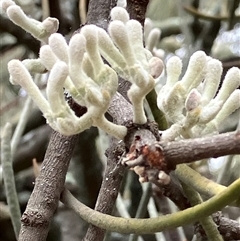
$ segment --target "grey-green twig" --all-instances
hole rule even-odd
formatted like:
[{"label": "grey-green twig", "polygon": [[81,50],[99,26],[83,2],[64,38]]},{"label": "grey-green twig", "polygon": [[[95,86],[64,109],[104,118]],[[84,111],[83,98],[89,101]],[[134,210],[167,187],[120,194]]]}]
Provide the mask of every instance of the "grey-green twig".
[{"label": "grey-green twig", "polygon": [[187,165],[185,164],[182,164],[178,165],[175,171],[176,176],[183,182],[187,185],[189,185],[202,195],[203,195],[209,198],[217,194],[226,189],[226,187],[215,182],[203,176],[197,172]]},{"label": "grey-green twig", "polygon": [[240,185],[240,178],[234,182],[228,187],[220,193],[216,195],[210,199],[200,204],[182,211],[172,214],[155,218],[143,219],[139,219],[131,218],[129,219],[125,218],[115,217],[97,212],[89,208],[80,202],[75,198],[71,194],[67,189],[64,190],[61,197],[61,201],[72,209],[85,220],[90,223],[101,228],[121,233],[134,233],[138,234],[151,233],[159,232],[167,229],[174,228],[184,225],[192,223],[198,221],[204,217],[206,217],[219,210],[223,208],[232,202],[239,197]]},{"label": "grey-green twig", "polygon": [[[202,227],[203,228],[208,239],[208,240],[215,241],[223,241],[223,239],[217,228],[217,226],[213,220],[214,219],[210,216],[200,219],[199,221]],[[202,203],[203,201],[200,195],[191,187],[183,183],[182,184],[183,188],[185,193],[187,197],[190,201],[191,205],[194,206]]]},{"label": "grey-green twig", "polygon": [[11,219],[13,226],[15,235],[18,240],[18,236],[20,229],[21,223],[20,221],[21,215],[17,194],[14,179],[14,175],[12,165],[12,161],[11,146],[10,141],[11,143],[11,134],[12,130],[11,125],[10,123],[7,123],[4,128],[3,130],[1,148],[1,156],[3,172],[3,176],[6,193],[7,202],[9,207]]}]

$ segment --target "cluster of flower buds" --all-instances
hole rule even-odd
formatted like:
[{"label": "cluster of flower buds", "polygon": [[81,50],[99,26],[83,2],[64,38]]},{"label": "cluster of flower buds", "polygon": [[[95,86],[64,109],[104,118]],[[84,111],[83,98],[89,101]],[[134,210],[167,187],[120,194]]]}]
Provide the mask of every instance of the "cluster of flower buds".
[{"label": "cluster of flower buds", "polygon": [[160,40],[161,35],[161,31],[159,28],[153,27],[152,19],[146,18],[144,24],[144,34],[145,46],[153,55],[162,59],[163,59],[165,53],[163,49],[159,49],[157,46]]},{"label": "cluster of flower buds", "polygon": [[[126,127],[114,124],[107,120],[104,116],[117,89],[118,85],[118,75],[124,78],[132,83],[128,93],[129,98],[133,104],[134,122],[140,124],[144,124],[147,120],[144,112],[143,103],[145,96],[155,87],[155,80],[161,73],[163,68],[163,64],[161,60],[151,54],[143,45],[143,39],[142,26],[138,21],[129,19],[129,15],[125,9],[121,7],[114,7],[111,12],[111,16],[112,20],[109,25],[108,32],[94,25],[87,25],[82,27],[81,31],[73,36],[68,45],[65,39],[61,34],[54,33],[49,36],[47,42],[48,44],[41,47],[38,59],[21,61],[17,60],[13,60],[9,62],[8,67],[10,74],[10,81],[14,84],[18,84],[22,86],[38,106],[52,128],[65,135],[72,135],[80,132],[92,126],[96,126],[119,139],[123,139],[127,131]],[[4,0],[4,8],[9,16],[12,8],[14,7],[19,10],[15,14],[19,25],[31,33],[36,37],[35,31],[32,30],[33,24],[35,20],[27,19],[18,6],[8,0]],[[32,72],[44,73],[44,69],[50,71],[46,92],[46,99],[40,91],[31,76]],[[75,102],[82,106],[87,107],[87,111],[82,117],[77,117],[67,104],[64,97],[64,89],[71,95]],[[103,57],[108,63],[104,64]],[[27,26],[24,22],[29,22]]]},{"label": "cluster of flower buds", "polygon": [[15,1],[9,0],[3,0],[1,3],[1,7],[4,12],[6,12],[7,15],[11,21],[33,35],[35,38],[45,43],[47,43],[49,36],[57,31],[59,26],[59,22],[58,19],[49,17],[47,18],[42,22],[38,21],[27,16],[23,11],[20,6],[16,5]]},{"label": "cluster of flower buds", "polygon": [[221,62],[208,56],[203,51],[197,51],[191,56],[187,70],[181,81],[178,81],[182,68],[182,61],[177,57],[172,57],[167,63],[166,69],[167,75],[167,82],[161,89],[158,94],[158,106],[165,114],[167,119],[172,125],[169,129],[163,132],[163,139],[173,140],[179,137],[188,138],[207,135],[208,134],[218,132],[220,124],[233,112],[240,107],[240,90],[236,88],[240,87],[240,69],[233,67],[228,71],[220,88],[220,81],[222,73],[222,67]]}]

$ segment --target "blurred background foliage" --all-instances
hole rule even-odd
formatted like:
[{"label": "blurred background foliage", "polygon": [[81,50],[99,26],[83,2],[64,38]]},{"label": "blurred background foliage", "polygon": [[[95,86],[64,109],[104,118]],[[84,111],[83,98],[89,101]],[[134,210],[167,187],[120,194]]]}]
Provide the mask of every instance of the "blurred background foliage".
[{"label": "blurred background foliage", "polygon": [[[222,61],[225,75],[226,71],[233,66],[240,67],[240,11],[239,0],[216,0],[212,1],[202,0],[150,0],[147,16],[152,22],[153,27],[160,28],[161,36],[158,43],[158,48],[162,50],[162,58],[165,63],[172,55],[177,55],[183,59],[185,69],[192,53],[201,49],[209,55]],[[4,13],[0,12],[0,94],[1,98],[0,115],[0,123],[1,131],[6,122],[11,122],[14,129],[18,122],[27,99],[25,91],[17,86],[12,86],[9,81],[9,75],[7,69],[8,60],[15,59],[37,58],[40,45],[33,37],[7,19]],[[70,166],[66,181],[69,188],[75,195],[79,199],[90,207],[94,207],[106,161],[104,152],[108,146],[109,140],[107,136],[95,128],[91,129],[81,133]],[[35,178],[32,166],[32,161],[34,157],[41,164],[50,136],[50,130],[40,112],[32,103],[28,108],[27,114],[25,114],[26,125],[13,157],[13,165],[19,201],[23,212],[33,187]],[[15,2],[23,8],[24,12],[33,18],[41,20],[49,16],[58,18],[60,23],[59,31],[69,39],[84,21],[87,1],[65,0],[19,0]],[[59,208],[54,218],[48,239],[56,241],[80,240],[87,228],[87,224],[71,211],[59,204]],[[239,177],[240,169],[240,156],[219,159],[209,164],[207,160],[195,163],[192,166],[207,177],[228,186],[232,181]],[[133,218],[136,214],[138,207],[143,191],[136,175],[132,172],[127,172],[122,188],[123,203]],[[0,241],[14,241],[15,239],[11,224],[2,181],[2,170],[0,166]],[[182,235],[190,240],[193,234],[193,228],[189,226],[177,231],[173,230],[165,232],[163,236],[159,239],[153,235],[146,235],[138,239],[147,241],[164,240],[181,240]],[[154,192],[156,205],[160,213],[174,212],[176,207],[159,193]],[[239,109],[222,125],[222,132],[240,128],[239,119]],[[46,74],[33,76],[43,93],[46,86]],[[106,240],[128,240],[126,235],[108,233]],[[232,208],[228,208],[225,215],[236,220],[240,215]],[[146,210],[144,216],[149,215]],[[120,212],[118,207],[116,213]]]}]

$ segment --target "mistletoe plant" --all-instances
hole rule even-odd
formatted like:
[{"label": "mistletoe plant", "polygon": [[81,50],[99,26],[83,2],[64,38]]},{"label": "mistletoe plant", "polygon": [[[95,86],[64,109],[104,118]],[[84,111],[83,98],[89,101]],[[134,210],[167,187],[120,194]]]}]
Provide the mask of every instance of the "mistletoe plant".
[{"label": "mistletoe plant", "polygon": [[[159,30],[145,31],[146,48],[143,43],[143,33],[141,24],[137,21],[130,18],[128,13],[123,7],[114,7],[111,11],[111,19],[107,31],[102,28],[92,24],[84,26],[67,41],[64,36],[56,32],[58,28],[58,20],[54,18],[48,18],[41,23],[26,16],[20,7],[10,0],[2,0],[1,6],[11,20],[43,43],[37,59],[17,60],[11,60],[8,64],[11,84],[20,85],[32,99],[42,112],[48,123],[55,131],[65,136],[72,136],[84,131],[92,126],[96,126],[117,139],[126,141],[128,134],[128,128],[124,125],[117,124],[108,120],[105,115],[117,93],[119,76],[132,83],[127,93],[132,106],[133,118],[133,125],[144,127],[148,122],[144,107],[145,96],[154,89],[157,81],[163,70],[163,61],[157,57],[160,53],[155,46],[156,42],[160,35]],[[186,71],[181,80],[182,63],[181,59],[175,56],[168,60],[166,66],[167,83],[157,93],[157,107],[164,113],[170,128],[160,132],[162,143],[157,142],[158,131],[152,139],[146,143],[138,135],[128,147],[129,152],[121,160],[121,164],[132,167],[139,175],[142,182],[151,181],[156,183],[156,179],[165,186],[172,182],[169,174],[178,164],[187,162],[185,157],[179,160],[179,153],[170,155],[167,148],[175,148],[175,143],[181,143],[189,152],[193,152],[194,146],[190,149],[186,148],[192,140],[182,140],[208,136],[218,133],[220,124],[232,113],[240,107],[240,70],[234,66],[228,71],[221,86],[220,81],[222,73],[222,67],[219,61],[208,56],[202,51],[197,51],[191,57]],[[164,226],[171,228],[198,220],[190,211],[194,210],[202,218],[211,214],[211,209],[216,203],[223,207],[228,203],[227,196],[231,198],[231,202],[238,198],[234,196],[239,186],[239,180],[223,193],[215,197],[203,207],[205,212],[200,207],[184,210],[182,222],[178,217],[181,213],[169,217],[146,220],[124,220],[108,216],[86,208],[73,199],[66,190],[62,196],[62,201],[69,205],[85,219],[96,226],[107,229],[129,233],[157,232],[163,230]],[[222,150],[222,142],[217,149],[218,153],[212,155],[239,154],[239,134],[222,135],[222,140],[229,140],[233,147],[226,151]],[[32,75],[36,73],[44,74],[48,71],[46,93],[42,93],[33,79]],[[86,113],[80,116],[76,115],[65,98],[65,93],[69,94],[75,103],[86,108]],[[30,208],[22,218],[24,224],[22,228],[28,224],[33,225]],[[192,159],[199,160],[210,155],[200,150]],[[61,188],[53,201],[55,210],[62,189]],[[207,144],[218,140],[216,136],[205,139]],[[24,231],[22,231],[19,240],[24,240]],[[195,141],[195,145],[203,139],[199,139]],[[64,186],[64,177],[61,181]]]},{"label": "mistletoe plant", "polygon": [[[37,105],[42,112],[48,123],[52,128],[65,135],[71,135],[79,133],[92,126],[96,126],[119,139],[123,139],[127,131],[126,127],[113,124],[104,117],[113,96],[116,93],[118,85],[118,75],[130,81],[132,85],[128,92],[129,98],[133,104],[134,122],[140,124],[146,123],[147,119],[145,115],[143,105],[144,97],[154,88],[155,80],[162,72],[163,65],[161,60],[152,56],[150,52],[145,49],[143,45],[142,34],[142,28],[139,22],[135,20],[129,20],[129,16],[125,9],[116,6],[111,13],[112,21],[109,25],[108,32],[94,25],[88,25],[83,27],[80,32],[74,35],[68,45],[65,39],[61,34],[55,33],[51,34],[48,39],[48,44],[41,47],[39,55],[39,59],[19,61],[20,60],[13,60],[9,62],[8,67],[11,76],[10,80],[12,84],[18,84],[22,86]],[[32,33],[31,30],[36,25],[35,21],[27,23],[31,26],[25,26],[26,17],[18,6],[12,3],[6,10],[9,18],[16,22],[15,16],[18,16],[18,24],[23,28]],[[31,73],[41,73],[45,69],[50,70],[45,98],[34,82]],[[77,117],[64,99],[64,89],[69,93],[77,104],[87,107],[87,111],[82,117]],[[43,23],[38,32],[50,32],[55,29],[48,30]],[[103,58],[106,59],[109,65],[103,62]],[[40,36],[36,32],[33,36]]]}]

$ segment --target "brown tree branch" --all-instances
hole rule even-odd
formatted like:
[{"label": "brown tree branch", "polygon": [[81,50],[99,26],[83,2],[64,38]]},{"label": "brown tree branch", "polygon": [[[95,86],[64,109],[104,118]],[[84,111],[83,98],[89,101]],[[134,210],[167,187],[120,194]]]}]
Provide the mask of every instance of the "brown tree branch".
[{"label": "brown tree branch", "polygon": [[[120,142],[114,138],[111,138],[111,142],[110,147],[106,150],[107,160],[107,166],[103,176],[103,181],[99,193],[95,208],[96,211],[107,214],[111,214],[113,210],[122,180],[125,168],[124,166],[120,165],[119,161],[125,150],[124,142]],[[115,124],[124,124],[128,119],[132,119],[133,114],[131,110],[131,105],[118,92],[114,97],[110,106],[108,112],[112,117]],[[86,234],[83,240],[88,241],[92,241],[96,240],[100,241],[103,240],[105,234],[105,230],[90,224]]]},{"label": "brown tree branch", "polygon": [[57,132],[53,131],[46,154],[41,167],[41,171],[39,176],[37,177],[34,189],[28,202],[27,208],[23,214],[21,221],[22,221],[22,224],[19,237],[19,241],[35,240],[38,241],[45,241],[49,230],[49,226],[53,215],[57,208],[59,199],[64,186],[65,178],[74,147],[77,140],[77,135],[73,136],[64,136]]},{"label": "brown tree branch", "polygon": [[189,163],[194,161],[212,157],[215,158],[222,156],[229,155],[240,154],[240,131],[233,132],[227,133],[211,136],[186,140],[179,141],[167,143],[160,143],[164,151],[163,153],[165,157],[165,161],[169,169],[170,167],[175,169],[176,165],[183,163]]},{"label": "brown tree branch", "polygon": [[[124,143],[119,143],[115,138],[111,138],[111,145],[107,151],[107,167],[104,174],[103,179],[95,209],[100,212],[107,214],[111,214],[114,207],[115,203],[123,176],[124,168],[119,162],[119,161],[125,150]],[[114,123],[122,125],[133,118],[132,107],[130,103],[126,101],[127,100],[123,96],[127,97],[126,93],[129,86],[128,82],[124,81],[121,81],[118,89],[124,95],[122,96],[119,92],[115,95],[107,112],[112,116]],[[94,24],[103,28],[107,30],[110,15],[110,11],[115,5],[117,1],[108,1],[104,0],[96,1],[92,1],[90,0],[87,21],[88,24]],[[93,240],[97,240],[99,241],[103,240],[106,231],[102,229],[90,224],[89,228],[86,234],[84,239],[89,241]],[[127,84],[127,89],[121,86],[126,86]]]},{"label": "brown tree branch", "polygon": [[90,0],[89,3],[88,7],[87,20],[87,24],[94,24],[106,30],[107,29],[110,18],[110,12],[113,7],[116,6],[117,0]]},{"label": "brown tree branch", "polygon": [[133,19],[134,19],[140,22],[142,26],[144,26],[145,16],[145,15],[149,1],[150,0],[127,0],[127,11],[130,15],[130,18]]},{"label": "brown tree branch", "polygon": [[158,181],[157,182],[157,178],[151,181],[155,184],[155,186],[153,190],[155,197],[160,197],[163,195],[168,198],[181,210],[187,209],[187,208],[191,207],[191,205],[189,201],[185,196],[181,185],[177,180],[174,175],[174,174],[171,173],[170,177],[169,175],[169,182],[167,183],[162,183]]},{"label": "brown tree branch", "polygon": [[[176,168],[176,165],[184,163],[188,163],[206,158],[217,157],[228,155],[240,154],[240,131],[234,132],[199,138],[191,139],[169,142],[158,142],[148,145],[142,145],[138,137],[132,145],[132,148],[123,161],[124,164],[131,167],[138,166],[142,166],[148,169],[154,169],[161,170],[168,173]],[[137,153],[134,146],[138,146]]]},{"label": "brown tree branch", "polygon": [[[104,174],[102,183],[96,204],[95,210],[107,214],[111,214],[113,210],[122,180],[125,169],[119,162],[119,158],[121,157],[125,150],[124,144],[118,144],[115,139],[111,141],[111,145],[107,152],[107,166]],[[96,240],[100,241],[104,239],[105,230],[97,227],[91,224],[90,225],[83,240],[88,241],[92,241]]]},{"label": "brown tree branch", "polygon": [[[212,217],[217,226],[220,233],[223,236],[224,240],[225,241],[235,240],[239,240],[240,238],[240,226],[238,221],[232,220],[223,216],[222,211],[221,213],[220,211],[213,214]],[[195,225],[195,233],[199,233],[201,235],[202,239],[205,239],[206,237],[205,231],[203,230],[202,226],[198,223],[199,224]]]}]

